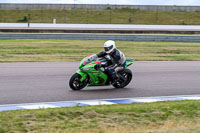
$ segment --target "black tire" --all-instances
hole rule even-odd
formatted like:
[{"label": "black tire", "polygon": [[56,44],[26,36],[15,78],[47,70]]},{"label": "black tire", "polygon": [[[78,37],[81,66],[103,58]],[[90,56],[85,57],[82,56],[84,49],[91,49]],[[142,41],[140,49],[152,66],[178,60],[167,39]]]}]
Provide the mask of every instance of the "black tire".
[{"label": "black tire", "polygon": [[127,79],[124,81],[120,79],[116,82],[113,84],[112,85],[116,88],[123,88],[127,86],[130,82],[132,79],[132,74],[131,70],[127,69],[126,69],[123,71],[118,73],[122,76],[123,76],[123,78]]},{"label": "black tire", "polygon": [[81,77],[81,75],[76,73],[71,77],[71,78],[69,82],[69,85],[72,90],[80,90],[84,88],[87,84],[88,83],[84,81],[82,82],[80,81]]}]

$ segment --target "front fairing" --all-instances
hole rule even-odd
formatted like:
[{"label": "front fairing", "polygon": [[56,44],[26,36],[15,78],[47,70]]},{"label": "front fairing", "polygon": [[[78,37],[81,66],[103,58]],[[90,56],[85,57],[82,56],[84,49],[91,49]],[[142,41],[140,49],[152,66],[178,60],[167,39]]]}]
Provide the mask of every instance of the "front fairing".
[{"label": "front fairing", "polygon": [[86,58],[82,59],[80,64],[79,68],[81,68],[85,66],[83,63],[85,59]]},{"label": "front fairing", "polygon": [[99,61],[94,61],[86,65],[81,68],[80,69],[78,72],[80,75],[82,72],[82,80],[81,78],[82,82],[86,77],[85,75],[88,75],[90,77],[90,81],[88,85],[89,86],[104,85],[105,85],[106,82],[108,77],[106,74],[100,71],[95,69],[95,66],[101,64],[101,62]]},{"label": "front fairing", "polygon": [[99,61],[94,61],[86,65],[79,69],[82,71],[86,73],[98,73],[99,71],[100,70],[96,70],[95,67],[97,65],[101,64],[101,62]]},{"label": "front fairing", "polygon": [[97,71],[95,68],[96,64],[97,65],[102,63],[99,61],[94,61],[86,65],[84,65],[81,69],[81,70],[86,71]]},{"label": "front fairing", "polygon": [[84,58],[84,60],[83,58],[80,64],[79,68],[81,68],[87,65],[88,64],[93,63],[91,62],[97,61],[98,58],[96,54],[93,54],[89,56]]}]

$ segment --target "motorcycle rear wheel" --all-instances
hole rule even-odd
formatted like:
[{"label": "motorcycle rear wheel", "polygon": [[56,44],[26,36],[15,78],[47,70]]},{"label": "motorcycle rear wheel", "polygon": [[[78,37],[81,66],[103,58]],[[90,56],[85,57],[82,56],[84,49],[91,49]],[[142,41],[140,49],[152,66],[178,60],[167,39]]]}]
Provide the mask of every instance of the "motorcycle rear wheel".
[{"label": "motorcycle rear wheel", "polygon": [[132,74],[131,70],[127,69],[126,68],[123,72],[119,73],[125,80],[124,82],[121,78],[118,80],[117,79],[117,83],[116,81],[113,85],[112,83],[113,87],[118,88],[123,88],[127,86],[130,82],[132,79]]},{"label": "motorcycle rear wheel", "polygon": [[75,73],[71,78],[69,82],[69,85],[72,90],[80,90],[84,88],[87,84],[87,82],[83,81],[84,82],[79,81],[81,80],[81,75],[77,73]]}]

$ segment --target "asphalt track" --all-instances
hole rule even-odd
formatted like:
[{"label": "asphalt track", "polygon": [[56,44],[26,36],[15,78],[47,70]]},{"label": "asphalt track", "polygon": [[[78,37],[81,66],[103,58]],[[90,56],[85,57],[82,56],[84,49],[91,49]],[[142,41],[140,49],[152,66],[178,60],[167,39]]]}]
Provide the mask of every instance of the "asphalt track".
[{"label": "asphalt track", "polygon": [[125,88],[121,89],[115,89],[111,86],[97,87],[88,87],[80,91],[73,91],[68,87],[68,82],[72,74],[77,70],[79,66],[79,62],[72,62],[50,63],[0,63],[0,105],[7,104],[31,103],[42,102],[48,102],[80,100],[108,99],[115,98],[128,98],[141,97],[162,96],[185,95],[193,95],[200,94],[200,61],[183,61],[185,62],[178,61],[174,61],[170,62],[166,61],[153,62],[145,61],[137,61],[129,68],[133,71],[134,75],[133,81]]}]

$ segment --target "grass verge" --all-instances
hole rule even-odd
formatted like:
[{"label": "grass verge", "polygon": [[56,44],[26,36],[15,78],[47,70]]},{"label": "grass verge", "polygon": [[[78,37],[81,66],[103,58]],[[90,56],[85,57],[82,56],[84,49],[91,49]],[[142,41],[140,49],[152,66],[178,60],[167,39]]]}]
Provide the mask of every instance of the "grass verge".
[{"label": "grass verge", "polygon": [[76,133],[80,132],[89,133],[122,133],[135,132],[139,133],[150,132],[154,132],[158,133],[163,132],[176,133],[174,132],[189,133],[200,132],[200,99],[195,101],[181,101],[169,102],[143,103],[137,103],[120,105],[118,104],[114,105],[94,106],[75,107],[61,108],[50,109],[28,110],[8,111],[0,112],[0,133],[9,132],[59,132]]},{"label": "grass verge", "polygon": [[199,11],[159,11],[141,10],[137,10],[125,8],[123,9],[108,10],[75,9],[55,9],[27,10],[21,10],[17,9],[13,10],[9,9],[5,10],[1,9],[0,12],[0,22],[15,22],[20,23],[27,22],[29,18],[31,23],[52,23],[53,19],[57,19],[57,23],[64,23],[91,24],[146,24],[151,24],[174,25],[198,25],[200,24]]},{"label": "grass verge", "polygon": [[[103,51],[103,45],[106,40],[0,40],[0,62],[56,62],[75,61],[79,61],[90,54],[94,53],[98,53]],[[198,43],[171,42],[145,42],[123,41],[116,41],[116,45],[121,51],[125,53],[126,57],[130,58],[134,58],[139,61],[189,61],[200,60],[200,44]]]}]

